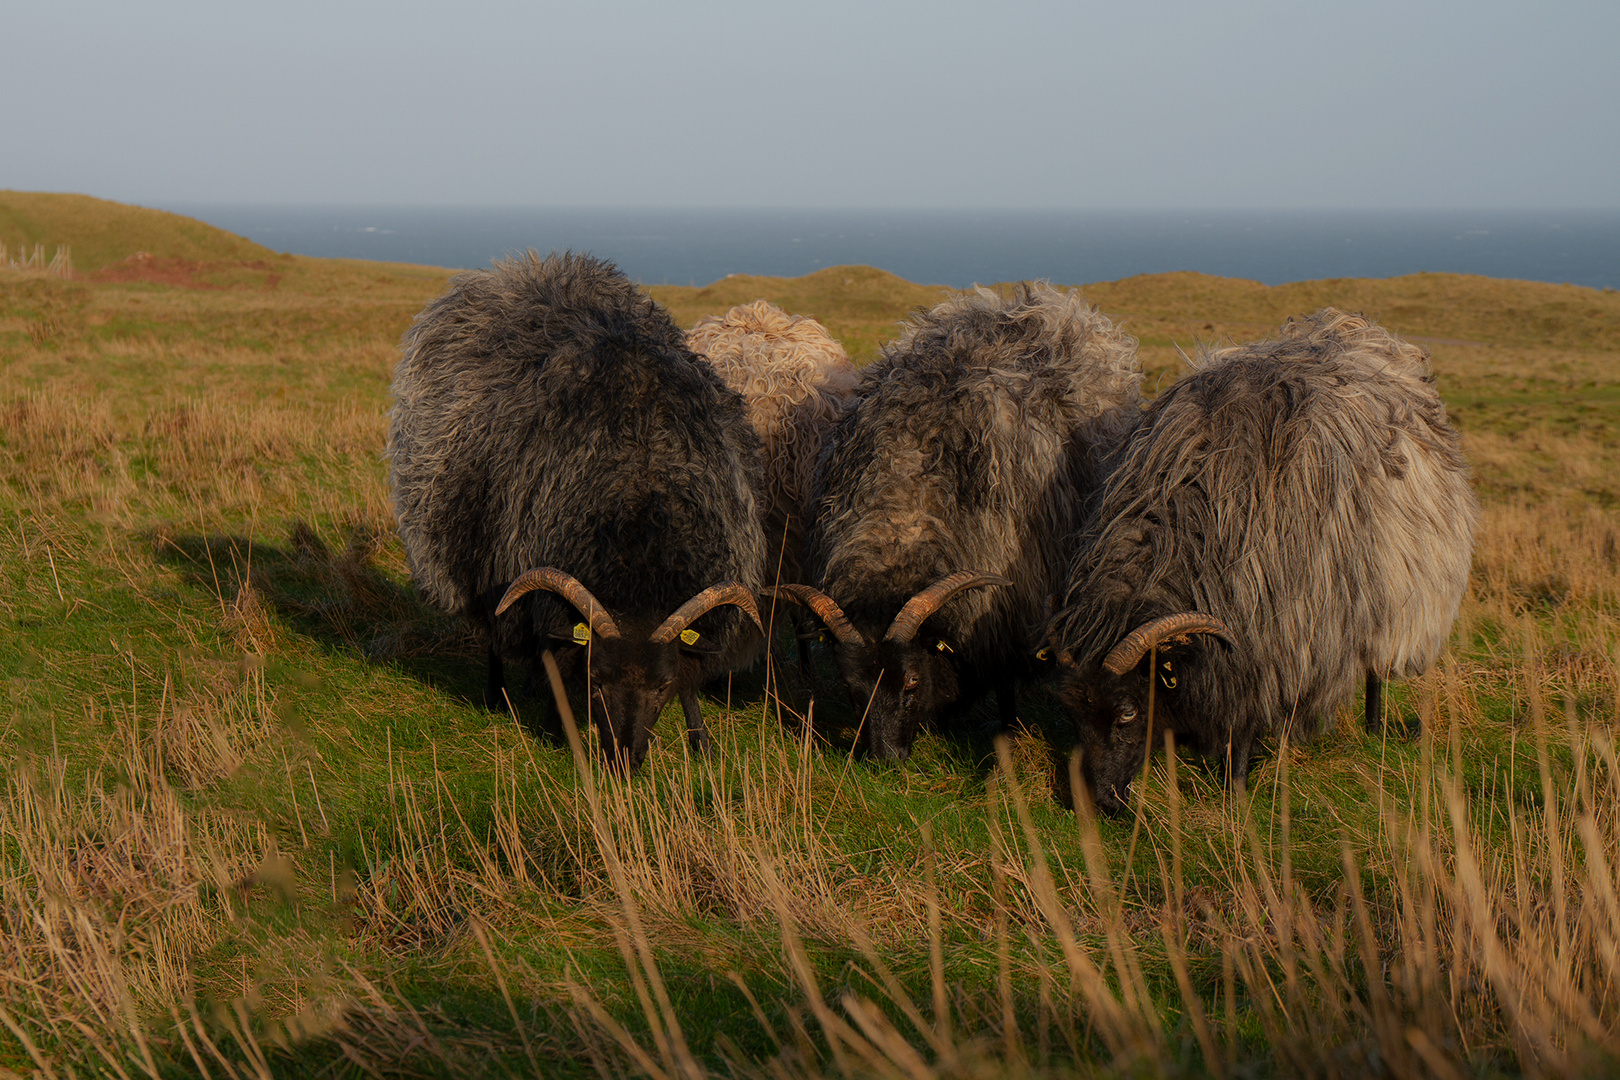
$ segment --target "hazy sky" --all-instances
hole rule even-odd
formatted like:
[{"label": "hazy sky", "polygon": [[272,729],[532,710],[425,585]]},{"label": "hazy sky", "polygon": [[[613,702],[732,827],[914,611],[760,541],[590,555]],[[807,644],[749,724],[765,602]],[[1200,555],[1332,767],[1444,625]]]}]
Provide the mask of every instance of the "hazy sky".
[{"label": "hazy sky", "polygon": [[1094,3],[700,3],[305,2],[15,0],[0,13],[0,188],[77,191],[147,204],[186,200],[466,204],[696,206],[1547,208],[1620,207],[1620,0],[1314,3],[1134,0]]}]

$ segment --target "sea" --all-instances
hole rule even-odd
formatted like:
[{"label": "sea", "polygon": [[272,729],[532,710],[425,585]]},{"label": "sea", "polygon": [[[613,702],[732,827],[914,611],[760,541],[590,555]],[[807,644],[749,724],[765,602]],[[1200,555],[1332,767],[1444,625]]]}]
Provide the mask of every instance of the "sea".
[{"label": "sea", "polygon": [[642,284],[704,285],[733,274],[795,277],[826,267],[856,263],[877,267],[914,282],[952,286],[1039,278],[1070,286],[1168,271],[1192,271],[1275,284],[1330,278],[1385,278],[1429,270],[1620,289],[1620,209],[1571,211],[1147,211],[840,209],[635,209],[178,203],[162,207],[243,235],[276,251],[473,269],[527,249],[583,251],[611,259]]}]

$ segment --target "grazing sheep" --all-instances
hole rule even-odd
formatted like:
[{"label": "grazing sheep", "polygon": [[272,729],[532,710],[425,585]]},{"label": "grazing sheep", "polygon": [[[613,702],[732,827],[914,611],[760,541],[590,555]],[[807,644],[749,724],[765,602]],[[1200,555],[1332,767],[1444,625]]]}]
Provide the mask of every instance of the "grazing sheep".
[{"label": "grazing sheep", "polygon": [[[646,754],[650,728],[673,693],[681,699],[693,748],[708,746],[695,688],[751,659],[761,642],[754,599],[767,557],[758,496],[762,483],[760,450],[742,399],[688,349],[674,320],[610,263],[579,254],[531,254],[455,277],[448,292],[425,308],[406,333],[396,374],[388,450],[394,506],[414,579],[430,602],[471,620],[488,642],[487,706],[504,708],[503,657],[535,658],[553,648],[571,685],[591,684],[589,707],[606,754],[634,769]],[[553,735],[561,731],[544,693],[542,726]]]},{"label": "grazing sheep", "polygon": [[[859,373],[842,347],[816,319],[791,315],[763,299],[734,307],[724,315],[701,318],[687,334],[688,346],[711,363],[730,387],[744,395],[754,428],[764,447],[766,504],[765,533],[770,553],[765,578],[773,583],[802,582],[805,524],[818,454],[826,435],[851,401]],[[800,668],[808,675],[811,665],[808,640],[800,636]]]},{"label": "grazing sheep", "polygon": [[1363,675],[1368,676],[1368,722],[1375,725],[1379,680],[1422,673],[1443,648],[1467,582],[1477,508],[1456,433],[1433,386],[1426,353],[1361,317],[1327,309],[1287,324],[1277,340],[1205,353],[1192,372],[1146,407],[1087,523],[1052,630],[1061,668],[1060,698],[1079,731],[1083,773],[1097,806],[1120,810],[1132,780],[1167,730],[1194,750],[1225,761],[1229,783],[1243,784],[1255,739],[1277,733],[1308,739]]},{"label": "grazing sheep", "polygon": [[1088,496],[1101,479],[1106,455],[1133,422],[1140,405],[1134,342],[1078,297],[1043,284],[1017,286],[1005,297],[984,288],[963,293],[913,317],[901,336],[863,376],[855,402],[829,437],[818,466],[816,501],[807,539],[807,571],[817,586],[787,585],[774,591],[812,610],[833,638],[840,677],[859,715],[866,747],[878,757],[906,758],[920,723],[950,716],[994,685],[1004,726],[1015,718],[1014,682],[1031,676],[1047,596],[1059,588],[1066,565],[1064,539],[1080,524]]}]

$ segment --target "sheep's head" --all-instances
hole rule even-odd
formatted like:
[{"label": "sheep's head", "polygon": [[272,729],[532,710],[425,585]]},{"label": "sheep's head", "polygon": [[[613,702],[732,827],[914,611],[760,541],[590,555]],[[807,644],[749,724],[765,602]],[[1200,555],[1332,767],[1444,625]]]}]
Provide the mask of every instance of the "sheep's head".
[{"label": "sheep's head", "polygon": [[1209,637],[1232,647],[1231,633],[1221,620],[1194,611],[1160,617],[1138,627],[1113,647],[1100,662],[1084,665],[1049,645],[1060,672],[1059,699],[1078,732],[1082,776],[1096,808],[1115,814],[1126,808],[1132,783],[1167,730],[1180,734],[1199,731],[1189,692],[1203,678]]},{"label": "sheep's head", "polygon": [[903,761],[909,754],[917,731],[923,721],[938,717],[959,700],[962,686],[955,654],[959,643],[937,634],[920,633],[928,618],[955,596],[969,589],[1012,584],[1007,578],[961,570],[935,582],[908,600],[880,638],[876,626],[864,632],[856,627],[832,598],[808,585],[794,584],[766,590],[766,594],[797,603],[813,613],[833,640],[840,680],[860,721],[861,740],[869,753],[876,757]]},{"label": "sheep's head", "polygon": [[559,654],[559,666],[576,673],[583,667],[588,673],[587,682],[591,717],[598,730],[601,747],[611,763],[633,771],[645,758],[653,725],[673,695],[698,684],[707,661],[722,649],[694,624],[713,609],[728,604],[741,608],[763,635],[763,630],[752,594],[737,582],[724,582],[705,589],[655,626],[652,620],[629,618],[617,622],[584,586],[560,569],[542,568],[525,572],[509,587],[496,609],[497,617],[523,596],[538,590],[552,591],[568,602],[582,618],[581,622],[542,628],[552,649]]}]

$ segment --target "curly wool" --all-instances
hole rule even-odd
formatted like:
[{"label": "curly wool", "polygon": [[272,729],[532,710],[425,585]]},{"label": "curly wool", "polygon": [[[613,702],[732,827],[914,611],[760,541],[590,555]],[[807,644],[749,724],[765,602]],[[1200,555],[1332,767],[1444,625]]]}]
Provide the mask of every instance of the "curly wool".
[{"label": "curly wool", "polygon": [[853,406],[829,437],[818,465],[815,513],[808,535],[807,571],[820,588],[838,601],[855,624],[881,632],[908,598],[950,572],[970,570],[1007,576],[1012,587],[964,592],[934,615],[931,624],[961,643],[958,660],[969,678],[1027,676],[1048,595],[1058,588],[1066,568],[1066,538],[1077,528],[1109,454],[1134,423],[1140,407],[1135,341],[1074,293],[1040,283],[1015,287],[1007,297],[978,287],[911,317],[898,340],[862,376]]},{"label": "curly wool", "polygon": [[[387,453],[394,506],[413,577],[428,600],[497,634],[500,652],[534,655],[537,627],[578,617],[551,594],[533,594],[493,625],[493,606],[508,583],[530,567],[555,566],[576,577],[625,626],[653,625],[710,584],[732,578],[753,591],[761,587],[766,554],[757,496],[762,483],[760,451],[742,399],[690,350],[673,318],[609,262],[570,253],[540,258],[533,253],[454,277],[449,291],[423,309],[406,333],[396,374]],[[705,633],[716,639],[746,637],[742,614],[728,606],[705,615]]]},{"label": "curly wool", "polygon": [[1161,615],[1193,610],[1218,617],[1233,630],[1238,648],[1203,647],[1197,677],[1184,676],[1184,731],[1212,753],[1229,744],[1242,754],[1254,738],[1287,730],[1293,738],[1308,738],[1369,670],[1383,677],[1416,675],[1432,664],[1446,641],[1466,587],[1478,510],[1459,440],[1433,384],[1427,353],[1361,316],[1329,309],[1288,322],[1276,340],[1205,352],[1192,361],[1192,372],[1147,406],[1083,532],[1054,630],[1084,679],[1129,631]]},{"label": "curly wool", "polygon": [[709,316],[699,320],[686,336],[688,345],[711,364],[730,387],[744,395],[752,423],[764,446],[766,503],[765,535],[773,553],[767,576],[785,583],[801,581],[805,522],[818,456],[825,436],[851,401],[859,373],[840,344],[814,318],[791,315],[764,299],[731,308],[724,316]]}]

